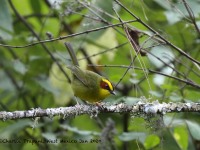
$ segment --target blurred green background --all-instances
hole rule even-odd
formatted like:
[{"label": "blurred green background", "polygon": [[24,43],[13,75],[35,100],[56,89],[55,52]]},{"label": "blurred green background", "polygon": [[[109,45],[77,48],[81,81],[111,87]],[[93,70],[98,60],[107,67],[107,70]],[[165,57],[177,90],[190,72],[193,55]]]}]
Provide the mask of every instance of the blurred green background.
[{"label": "blurred green background", "polygon": [[[160,102],[199,102],[200,93],[199,88],[169,77],[150,72],[149,70],[160,72],[166,75],[175,77],[198,85],[200,76],[199,65],[194,63],[166,44],[161,44],[156,36],[138,21],[124,25],[140,31],[139,40],[141,48],[147,51],[147,57],[138,56],[131,46],[122,25],[76,35],[60,40],[32,45],[22,48],[0,46],[0,111],[7,111],[28,110],[34,108],[51,108],[72,106],[76,104],[67,78],[70,74],[66,67],[71,61],[63,42],[68,42],[72,44],[82,68],[93,69],[89,64],[103,66],[95,67],[97,71],[112,81],[115,86],[122,79],[116,88],[117,96],[112,96],[103,101],[109,103],[110,105],[121,102],[133,104],[139,101],[148,102],[156,100]],[[113,150],[118,149],[128,150],[137,149],[175,150],[200,149],[200,138],[199,113],[185,113],[167,114],[163,116],[150,116],[130,114],[99,114],[97,118],[87,115],[64,118],[62,116],[12,120],[1,120],[0,125],[0,149],[68,149],[72,150],[91,149]],[[0,43],[6,45],[21,46],[37,42],[74,34],[120,22],[113,7],[123,22],[136,19],[113,0],[56,0],[0,0]],[[138,0],[125,0],[120,2],[144,22],[165,38],[197,60],[200,58],[199,33],[195,28],[182,1],[152,0],[148,1]],[[198,27],[200,23],[200,0],[187,1],[191,9]],[[123,76],[132,60],[134,60],[132,67],[124,77]]]}]

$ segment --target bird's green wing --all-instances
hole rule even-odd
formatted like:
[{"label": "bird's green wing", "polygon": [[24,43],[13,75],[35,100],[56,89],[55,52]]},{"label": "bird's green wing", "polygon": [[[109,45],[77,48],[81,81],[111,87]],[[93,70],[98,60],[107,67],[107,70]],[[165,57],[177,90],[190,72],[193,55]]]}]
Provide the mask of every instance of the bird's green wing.
[{"label": "bird's green wing", "polygon": [[84,71],[83,71],[77,66],[69,66],[67,67],[71,70],[74,77],[75,78],[77,79],[86,86],[88,87],[88,82],[86,77]]}]

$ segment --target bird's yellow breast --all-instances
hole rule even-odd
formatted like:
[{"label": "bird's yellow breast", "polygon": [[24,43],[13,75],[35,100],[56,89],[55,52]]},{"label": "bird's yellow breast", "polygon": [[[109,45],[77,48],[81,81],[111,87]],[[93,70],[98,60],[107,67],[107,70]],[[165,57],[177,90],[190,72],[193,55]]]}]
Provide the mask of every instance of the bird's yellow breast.
[{"label": "bird's yellow breast", "polygon": [[111,93],[107,90],[100,88],[99,92],[99,96],[100,100],[102,100],[109,96],[110,94]]},{"label": "bird's yellow breast", "polygon": [[85,88],[87,87],[82,88],[79,84],[79,86],[76,86],[76,84],[73,84],[72,89],[73,87],[74,95],[74,96],[78,97],[83,100],[93,103],[94,102],[98,102],[104,99],[110,95],[110,92],[104,89],[98,88],[98,89],[94,87],[95,88],[89,87],[91,88]]}]

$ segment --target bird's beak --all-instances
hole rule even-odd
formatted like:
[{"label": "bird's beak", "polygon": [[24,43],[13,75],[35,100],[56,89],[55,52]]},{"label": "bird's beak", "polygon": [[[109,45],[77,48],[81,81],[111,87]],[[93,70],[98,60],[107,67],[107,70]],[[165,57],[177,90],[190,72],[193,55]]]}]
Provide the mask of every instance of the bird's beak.
[{"label": "bird's beak", "polygon": [[117,94],[113,91],[111,91],[109,92],[113,95],[115,95]]}]

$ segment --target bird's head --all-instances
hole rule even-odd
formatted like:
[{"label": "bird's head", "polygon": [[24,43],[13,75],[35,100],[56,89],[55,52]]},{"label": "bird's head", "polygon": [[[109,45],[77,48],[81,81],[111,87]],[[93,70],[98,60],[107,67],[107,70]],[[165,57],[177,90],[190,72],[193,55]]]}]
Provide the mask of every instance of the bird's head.
[{"label": "bird's head", "polygon": [[104,78],[103,77],[100,81],[100,83],[99,96],[103,99],[110,95],[111,94],[115,95],[114,88],[111,82],[108,80]]}]

